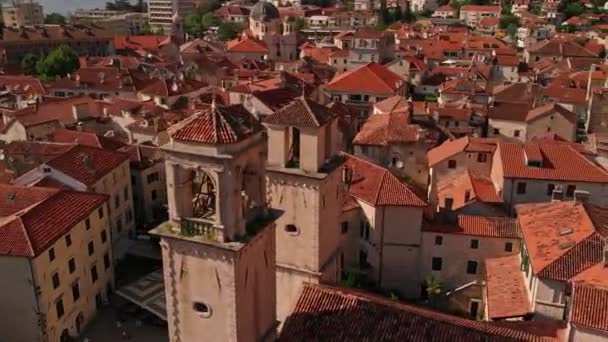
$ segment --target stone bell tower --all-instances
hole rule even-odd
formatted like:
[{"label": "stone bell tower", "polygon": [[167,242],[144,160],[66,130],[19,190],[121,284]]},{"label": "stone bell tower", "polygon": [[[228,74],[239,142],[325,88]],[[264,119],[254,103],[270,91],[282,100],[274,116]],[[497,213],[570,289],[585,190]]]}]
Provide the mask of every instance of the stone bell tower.
[{"label": "stone bell tower", "polygon": [[161,238],[161,244],[170,342],[213,341],[270,341],[276,336],[275,234],[274,229],[277,212],[267,207],[265,173],[266,143],[262,133],[263,127],[241,106],[220,107],[213,104],[210,108],[192,116],[170,129],[170,142],[161,148],[165,151],[169,213],[169,221],[153,229],[151,233]]},{"label": "stone bell tower", "polygon": [[269,154],[267,165],[269,202],[273,207],[281,210],[283,214],[277,221],[276,235],[277,247],[277,318],[282,322],[291,313],[303,282],[320,283],[318,282],[334,283],[339,280],[341,270],[339,261],[340,215],[342,211],[344,187],[342,181],[342,166],[343,159],[338,153],[339,146],[337,117],[327,107],[305,98],[301,97],[263,119],[268,133]]}]

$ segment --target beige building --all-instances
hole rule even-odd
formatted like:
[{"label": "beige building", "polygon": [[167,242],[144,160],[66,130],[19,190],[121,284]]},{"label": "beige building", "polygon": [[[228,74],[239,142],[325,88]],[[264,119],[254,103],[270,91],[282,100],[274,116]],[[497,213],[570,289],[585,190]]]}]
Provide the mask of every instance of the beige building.
[{"label": "beige building", "polygon": [[39,3],[32,0],[13,0],[12,2],[2,4],[2,14],[5,27],[12,27],[17,28],[23,26],[44,25],[44,17],[43,8]]},{"label": "beige building", "polygon": [[134,233],[135,222],[133,212],[131,180],[128,154],[81,145],[75,146],[45,163],[38,166],[15,180],[15,184],[32,186],[45,181],[58,182],[72,189],[80,191],[86,191],[109,195],[108,211],[110,232],[110,239],[112,243],[114,257],[121,260],[126,254],[128,249],[131,245],[131,239]]},{"label": "beige building", "polygon": [[214,106],[183,121],[172,128],[171,141],[162,147],[165,153],[169,210],[169,221],[152,230],[152,234],[161,237],[165,289],[170,341],[271,341],[276,337],[275,248],[274,224],[276,211],[267,207],[265,165],[266,145],[261,126],[249,112]]},{"label": "beige building", "polygon": [[103,18],[95,21],[96,24],[104,28],[113,34],[126,36],[137,35],[141,34],[148,21],[148,13],[124,13],[113,16]]},{"label": "beige building", "polygon": [[[422,229],[421,257],[419,267],[420,277],[423,281],[432,278],[438,279],[441,283],[441,292],[447,296],[449,309],[475,318],[484,318],[485,297],[483,291],[485,276],[485,260],[493,258],[519,254],[520,248],[520,232],[517,220],[511,218],[459,215],[456,224],[425,224]],[[422,283],[421,295],[425,295],[426,286]]]},{"label": "beige building", "polygon": [[340,272],[339,259],[340,228],[339,218],[344,189],[340,167],[342,160],[338,154],[339,143],[338,134],[338,120],[328,108],[310,100],[301,97],[263,119],[267,130],[269,146],[267,168],[269,204],[274,208],[284,211],[283,215],[278,219],[276,233],[277,249],[276,253],[277,319],[282,322],[292,310],[303,282],[317,283],[321,282],[335,283],[339,280]]},{"label": "beige building", "polygon": [[504,137],[513,138],[525,142],[535,138],[539,138],[550,134],[554,134],[568,141],[575,142],[577,137],[578,118],[577,114],[565,108],[561,105],[553,103],[539,106],[535,108],[527,104],[520,104],[504,103],[491,108],[489,112],[488,127],[488,136],[497,138]]},{"label": "beige building", "polygon": [[465,5],[460,8],[459,13],[459,18],[464,21],[467,26],[472,27],[477,27],[482,18],[491,17],[499,17],[501,12],[500,6],[469,5]]},{"label": "beige building", "polygon": [[349,191],[342,207],[341,230],[342,235],[340,261],[345,274],[353,273],[364,275],[367,281],[373,285],[391,292],[403,298],[413,299],[418,297],[421,280],[418,273],[420,258],[422,216],[426,203],[409,187],[386,169],[365,160],[348,155],[344,167],[346,186]]},{"label": "beige building", "polygon": [[586,158],[587,153],[581,145],[555,140],[537,140],[526,144],[512,143],[500,143],[493,158],[491,177],[497,191],[501,193],[506,209],[512,214],[515,204],[549,202],[555,199],[572,199],[578,196],[587,198],[589,202],[603,207],[608,206],[608,173],[598,165]]},{"label": "beige building", "polygon": [[46,188],[1,185],[0,190],[1,196],[2,236],[0,246],[0,273],[3,280],[0,286],[0,313],[3,318],[0,324],[0,339],[4,341],[21,342],[65,341],[79,335],[101,307],[113,285],[113,278],[110,234],[109,229],[107,195]]},{"label": "beige building", "polygon": [[[605,287],[608,282],[608,276],[606,248],[606,238],[608,234],[606,230],[606,209],[578,201],[556,201],[558,202],[517,205],[516,209],[521,227],[524,245],[521,251],[522,259],[522,270],[525,275],[526,284],[530,289],[530,295],[536,317],[563,320],[568,317],[567,304],[574,305],[569,311],[576,317],[578,303],[569,301],[572,284],[587,285]],[[588,336],[584,341],[600,341],[601,332],[591,333],[582,326],[579,332],[576,326],[582,322],[575,319],[573,335]],[[576,297],[576,285],[573,291]],[[598,307],[598,314],[603,311]]]},{"label": "beige building", "polygon": [[153,0],[148,3],[149,24],[153,29],[162,31],[163,34],[175,34],[183,32],[181,20],[189,15],[194,13],[195,9],[194,1],[190,0]]}]

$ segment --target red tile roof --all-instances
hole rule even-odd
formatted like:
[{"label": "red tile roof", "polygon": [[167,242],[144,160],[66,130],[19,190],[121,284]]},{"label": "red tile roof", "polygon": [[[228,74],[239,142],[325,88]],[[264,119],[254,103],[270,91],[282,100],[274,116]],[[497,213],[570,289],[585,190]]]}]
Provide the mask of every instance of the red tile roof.
[{"label": "red tile roof", "polygon": [[305,97],[299,97],[292,102],[264,118],[263,123],[274,125],[288,126],[302,128],[318,128],[323,126],[334,119],[334,113],[326,107]]},{"label": "red tile roof", "polygon": [[0,229],[0,255],[23,257],[33,257],[38,255],[54,244],[57,239],[66,234],[78,223],[106,202],[108,197],[104,195],[91,193],[45,188],[27,187],[21,187],[9,185],[0,185],[0,211],[3,217]]},{"label": "red tile roof", "polygon": [[48,25],[20,27],[20,28],[5,27],[2,32],[2,45],[8,44],[18,44],[25,41],[35,44],[38,40],[46,43],[51,42],[60,44],[66,42],[103,40],[112,41],[112,33],[99,26],[93,24],[89,25],[75,24],[77,25]]},{"label": "red tile roof", "polygon": [[466,136],[458,139],[445,141],[444,143],[429,151],[427,155],[430,167],[439,163],[457,154],[465,151],[478,152],[488,152],[493,153],[496,149],[497,141],[493,139],[483,138],[471,138]]},{"label": "red tile roof", "polygon": [[115,151],[127,145],[127,144],[115,139],[102,136],[89,132],[78,131],[63,129],[56,129],[53,133],[53,141],[60,143],[73,143]]},{"label": "red tile roof", "polygon": [[406,206],[423,207],[427,205],[409,186],[402,182],[394,175],[387,170],[366,160],[348,154],[344,154],[347,159],[343,167],[350,168],[353,172],[352,180],[349,186],[349,194],[356,198],[374,206]]},{"label": "red tile roof", "polygon": [[558,39],[548,39],[540,42],[528,48],[529,53],[548,55],[552,56],[573,57],[597,57],[597,54],[574,42]]},{"label": "red tile roof", "polygon": [[437,198],[440,203],[445,203],[445,198],[452,198],[452,204],[451,210],[455,211],[460,209],[475,202],[479,202],[492,205],[502,204],[502,199],[497,192],[491,179],[482,175],[474,173],[467,169],[463,169],[437,180]]},{"label": "red tile roof", "polygon": [[236,53],[268,53],[269,49],[264,42],[251,37],[247,37],[243,38],[238,38],[228,42],[226,46],[226,51]]},{"label": "red tile roof", "polygon": [[[500,155],[502,163],[504,176],[506,178],[536,179],[604,183],[608,183],[608,174],[602,168],[590,161],[578,151],[574,148],[566,144],[544,143],[538,139],[533,142],[529,142],[525,144],[513,143],[500,143]],[[536,160],[539,157],[543,157],[541,167],[527,166],[526,159]],[[526,152],[530,153],[533,151],[538,151],[538,153],[526,156]]]},{"label": "red tile roof", "polygon": [[495,258],[485,259],[488,317],[491,319],[500,319],[524,316],[532,312],[531,305],[525,279],[521,270],[521,263],[519,254]]},{"label": "red tile roof", "polygon": [[124,153],[106,150],[89,146],[77,145],[68,151],[58,156],[46,163],[50,167],[59,171],[73,178],[77,181],[87,186],[91,186],[107,174],[113,171],[123,163],[128,160],[128,155]]},{"label": "red tile roof", "polygon": [[500,13],[501,10],[499,6],[473,5],[465,5],[460,8],[460,12],[469,12],[467,11],[476,12],[483,12],[496,13]]},{"label": "red tile roof", "polygon": [[352,142],[357,145],[388,146],[394,144],[408,144],[417,142],[419,137],[420,126],[409,124],[409,114],[402,112],[394,112],[385,114],[375,114],[369,117],[362,126]]},{"label": "red tile roof", "polygon": [[492,322],[483,322],[470,320],[395,301],[375,295],[351,289],[331,287],[326,285],[305,284],[291,315],[287,318],[280,336],[278,340],[291,342],[304,341],[463,341],[471,342],[480,341],[551,341],[558,340],[558,333],[554,329],[543,334],[531,332],[516,325],[499,324]]},{"label": "red tile roof", "polygon": [[374,109],[381,113],[386,114],[394,112],[408,112],[410,105],[407,99],[403,96],[399,95],[395,95],[378,102],[374,104]]},{"label": "red tile roof", "polygon": [[564,281],[571,279],[582,272],[602,261],[603,239],[601,234],[606,234],[605,226],[608,221],[608,209],[604,209],[588,204],[582,204],[571,201],[569,202],[559,202],[517,205],[516,209],[525,243],[534,273],[541,277]]},{"label": "red tile roof", "polygon": [[477,236],[515,239],[521,238],[520,228],[517,219],[505,217],[492,217],[465,215],[459,215],[457,225],[433,224],[425,224],[422,229],[426,232],[432,232],[448,234],[466,235]]},{"label": "red tile roof", "polygon": [[209,144],[227,144],[239,142],[261,131],[262,127],[255,117],[246,110],[240,104],[226,107],[222,106],[211,107],[180,122],[170,128],[170,135],[174,140]]},{"label": "red tile roof", "polygon": [[29,76],[18,76],[0,75],[0,87],[7,88],[11,92],[15,94],[42,95],[47,94],[47,91],[41,80],[35,77]]},{"label": "red tile roof", "polygon": [[122,50],[129,49],[134,50],[157,51],[163,46],[171,42],[171,37],[166,35],[147,35],[143,36],[114,36],[114,46],[115,50]]},{"label": "red tile roof", "polygon": [[575,285],[573,289],[570,319],[570,323],[607,332],[608,332],[608,289],[606,288],[595,287],[586,285]]},{"label": "red tile roof", "polygon": [[360,67],[337,75],[328,83],[326,90],[331,91],[348,92],[378,94],[395,94],[403,85],[405,81],[399,76],[380,64],[374,63],[370,63]]}]

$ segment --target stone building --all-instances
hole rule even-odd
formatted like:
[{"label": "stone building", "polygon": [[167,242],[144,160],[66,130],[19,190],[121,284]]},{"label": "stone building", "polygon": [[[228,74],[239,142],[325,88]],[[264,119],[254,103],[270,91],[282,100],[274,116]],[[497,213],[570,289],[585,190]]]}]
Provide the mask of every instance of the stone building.
[{"label": "stone building", "polygon": [[254,117],[240,106],[219,107],[214,104],[210,108],[181,122],[172,129],[170,142],[162,147],[165,153],[169,221],[153,229],[151,233],[161,238],[168,324],[170,341],[269,341],[275,337],[276,320],[274,211],[267,207],[265,167],[266,145],[261,126]]},{"label": "stone building", "polygon": [[268,133],[269,148],[268,161],[268,200],[272,207],[283,210],[284,214],[277,221],[276,237],[277,245],[277,317],[281,322],[292,310],[303,282],[316,283],[323,282],[334,283],[338,281],[340,273],[338,258],[340,237],[339,220],[344,191],[341,168],[342,159],[338,154],[338,118],[324,106],[301,97],[263,119]]}]

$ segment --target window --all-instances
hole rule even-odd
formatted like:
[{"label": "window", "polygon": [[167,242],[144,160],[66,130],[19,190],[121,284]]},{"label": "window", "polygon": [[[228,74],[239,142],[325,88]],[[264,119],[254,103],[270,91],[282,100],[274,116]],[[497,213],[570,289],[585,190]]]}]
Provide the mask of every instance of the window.
[{"label": "window", "polygon": [[288,234],[293,235],[294,235],[298,234],[298,230],[297,226],[296,226],[292,224],[289,224],[285,226],[285,230]]},{"label": "window", "polygon": [[115,208],[119,208],[120,206],[120,196],[117,194],[114,196]]},{"label": "window", "polygon": [[128,186],[125,186],[124,191],[123,189],[124,200],[127,202],[129,198],[129,191]]},{"label": "window", "polygon": [[64,314],[64,308],[62,299],[60,298],[55,304],[56,308],[57,318],[61,318]]},{"label": "window", "polygon": [[467,202],[470,200],[471,195],[470,190],[467,189],[465,192],[464,201]]},{"label": "window", "polygon": [[150,174],[146,176],[147,180],[147,183],[150,184],[159,180],[159,176],[158,172],[155,172]]},{"label": "window", "polygon": [[72,286],[72,291],[73,301],[76,302],[79,298],[80,297],[79,286],[78,282],[75,282]]},{"label": "window", "polygon": [[508,252],[512,252],[513,248],[513,244],[511,242],[507,242],[506,244],[505,242],[505,251]]},{"label": "window", "polygon": [[103,218],[104,214],[103,207],[102,207],[98,209],[98,215],[100,219]]},{"label": "window", "polygon": [[574,196],[574,192],[576,191],[576,186],[574,185],[568,185],[567,187],[566,196],[570,197]]},{"label": "window", "polygon": [[108,253],[105,253],[104,256],[104,269],[106,269],[107,270],[110,266],[111,265],[110,260]]},{"label": "window", "polygon": [[66,246],[68,247],[71,246],[72,242],[70,233],[69,235],[68,233],[65,237]]},{"label": "window", "polygon": [[470,248],[473,249],[478,249],[479,245],[479,240],[475,239],[472,239],[470,242]]},{"label": "window", "polygon": [[552,196],[553,195],[553,191],[555,188],[555,184],[548,184],[547,187],[547,194],[548,196]]},{"label": "window", "polygon": [[59,287],[60,285],[60,280],[59,275],[58,273],[54,273],[52,276],[52,280],[53,288],[55,289]]},{"label": "window", "polygon": [[447,196],[444,200],[444,205],[445,209],[450,210],[452,209],[453,203],[453,198],[449,198]]},{"label": "window", "polygon": [[96,265],[93,265],[91,269],[91,277],[92,283],[95,283],[97,281],[98,277],[98,275]]},{"label": "window", "polygon": [[365,219],[360,222],[360,237],[368,241],[369,241],[370,233],[370,227],[371,229],[369,222]]},{"label": "window", "polygon": [[122,221],[120,215],[118,218],[117,216],[116,223],[116,229],[119,234],[122,230]]},{"label": "window", "polygon": [[517,185],[517,194],[526,194],[527,183],[523,182],[518,182]]},{"label": "window", "polygon": [[94,253],[94,243],[95,242],[91,241],[88,244],[88,254],[91,255]]},{"label": "window", "polygon": [[88,217],[85,221],[85,226],[86,230],[89,230],[91,227],[90,220]]},{"label": "window", "polygon": [[127,209],[125,212],[126,222],[129,223],[132,221],[132,215],[131,210],[132,209],[128,208]]},{"label": "window", "polygon": [[54,248],[50,248],[49,251],[49,260],[52,261],[55,259],[55,255]]},{"label": "window", "polygon": [[448,168],[452,169],[456,168],[456,164],[457,166],[456,160],[449,160],[448,163]]},{"label": "window", "polygon": [[151,193],[151,198],[153,201],[157,199],[157,192],[156,190],[152,190]]},{"label": "window", "polygon": [[102,244],[106,242],[107,240],[107,233],[105,229],[101,231],[101,240]]},{"label": "window", "polygon": [[520,136],[520,132],[519,130],[515,130],[513,135],[514,137],[518,137]]},{"label": "window", "polygon": [[443,243],[443,237],[441,236],[435,236],[435,245],[442,245]]},{"label": "window", "polygon": [[477,269],[478,263],[475,261],[468,261],[467,264],[467,274],[475,274],[477,273]]},{"label": "window", "polygon": [[432,270],[435,271],[440,271],[442,268],[442,258],[440,257],[433,257],[432,260]]},{"label": "window", "polygon": [[493,129],[493,133],[494,135],[498,135],[500,134],[500,130],[496,128]]},{"label": "window", "polygon": [[477,161],[481,163],[485,163],[487,160],[487,155],[484,153],[478,153],[477,157]]},{"label": "window", "polygon": [[360,250],[359,257],[359,264],[360,268],[364,269],[368,267],[369,266],[367,258],[368,258],[368,256],[366,252],[362,250]]},{"label": "window", "polygon": [[201,316],[205,318],[211,316],[211,311],[210,307],[206,304],[199,302],[194,302],[193,306],[193,310],[199,314]]},{"label": "window", "polygon": [[475,300],[471,300],[470,303],[469,312],[471,317],[476,319],[479,311],[479,308],[480,302]]},{"label": "window", "polygon": [[349,222],[345,221],[341,223],[341,232],[342,234],[346,234],[348,231],[348,223]]}]

